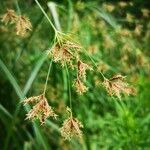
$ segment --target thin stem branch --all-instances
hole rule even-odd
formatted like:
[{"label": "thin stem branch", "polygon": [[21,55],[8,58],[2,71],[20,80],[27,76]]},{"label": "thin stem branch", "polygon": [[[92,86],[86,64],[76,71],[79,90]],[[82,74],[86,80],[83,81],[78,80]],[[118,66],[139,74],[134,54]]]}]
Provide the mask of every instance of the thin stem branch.
[{"label": "thin stem branch", "polygon": [[15,0],[15,2],[18,14],[21,15],[21,11],[18,3],[18,0]]},{"label": "thin stem branch", "polygon": [[45,96],[47,86],[48,80],[50,73],[52,64],[52,60],[51,59],[49,66],[47,75],[46,80],[44,87],[43,95]]},{"label": "thin stem branch", "polygon": [[57,33],[57,30],[50,19],[47,14],[42,7],[38,1],[39,0],[35,0],[36,3],[39,7],[49,22],[51,26],[54,30],[55,34]]},{"label": "thin stem branch", "polygon": [[[83,49],[92,62],[96,68],[98,68],[94,60],[93,59],[85,49],[83,47]],[[106,78],[102,72],[100,71],[99,71],[101,75],[103,78],[103,79],[107,79]]]},{"label": "thin stem branch", "polygon": [[[70,78],[68,68],[66,64],[65,65],[66,71],[68,79],[68,86],[69,96],[70,108],[72,111],[72,104],[71,91],[70,82]],[[72,116],[72,113],[71,114]]]}]

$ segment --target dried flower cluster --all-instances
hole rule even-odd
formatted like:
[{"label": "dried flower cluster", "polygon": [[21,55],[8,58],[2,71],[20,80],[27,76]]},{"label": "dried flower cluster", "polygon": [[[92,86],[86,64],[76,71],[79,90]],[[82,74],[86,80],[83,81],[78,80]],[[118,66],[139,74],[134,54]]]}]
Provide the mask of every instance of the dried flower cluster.
[{"label": "dried flower cluster", "polygon": [[14,10],[8,9],[7,10],[7,11],[3,16],[1,21],[5,23],[6,24],[10,23],[11,24],[15,24],[16,32],[17,35],[24,37],[27,33],[28,30],[32,30],[32,26],[30,21],[29,20],[26,16],[17,15]]},{"label": "dried flower cluster", "polygon": [[80,95],[86,92],[87,92],[88,89],[84,84],[78,77],[75,81],[74,85],[76,89],[77,93],[81,94]]},{"label": "dried flower cluster", "polygon": [[80,94],[86,93],[85,92],[89,89],[84,85],[83,81],[87,80],[86,79],[86,70],[92,70],[92,69],[88,64],[84,63],[80,60],[78,60],[77,65],[77,79],[75,81],[74,85],[76,89],[76,91]]},{"label": "dried flower cluster", "polygon": [[14,10],[10,9],[7,9],[7,11],[3,16],[1,21],[3,22],[7,25],[8,23],[12,24],[10,23],[15,23],[17,19],[17,16]]},{"label": "dried flower cluster", "polygon": [[31,30],[30,31],[32,30],[32,26],[29,20],[26,16],[18,16],[18,18],[16,22],[16,34],[21,36],[25,36],[27,32],[27,30]]},{"label": "dried flower cluster", "polygon": [[79,94],[81,94],[87,91],[88,88],[84,85],[83,81],[87,80],[86,79],[86,70],[92,70],[92,68],[87,64],[81,61],[79,57],[79,53],[82,48],[81,46],[73,42],[70,41],[72,40],[68,40],[64,39],[60,36],[60,38],[57,43],[54,47],[50,53],[54,62],[57,62],[61,64],[63,68],[66,65],[73,69],[76,68],[77,72],[77,79],[76,79],[74,84],[73,85],[75,86],[76,90]]},{"label": "dried flower cluster", "polygon": [[104,37],[104,41],[103,45],[106,49],[110,49],[115,47],[116,45],[114,41],[109,37],[111,36],[105,35]]},{"label": "dried flower cluster", "polygon": [[74,68],[73,63],[73,62],[77,57],[78,52],[81,48],[80,46],[75,43],[73,43],[69,41],[64,41],[66,42],[58,43],[56,44],[53,49],[51,53],[52,57],[54,62],[58,62],[62,64],[61,65],[64,67],[65,64],[67,64],[72,68]]},{"label": "dried flower cluster", "polygon": [[120,100],[121,96],[121,93],[128,94],[126,95],[133,94],[134,92],[133,88],[129,87],[127,83],[124,82],[125,77],[121,75],[117,75],[115,76],[114,76],[110,79],[104,79],[103,85],[111,96],[114,95],[118,97]]},{"label": "dried flower cluster", "polygon": [[47,100],[44,95],[40,95],[38,96],[34,96],[27,99],[22,102],[25,104],[25,105],[31,103],[35,103],[35,104],[31,110],[27,113],[27,115],[26,119],[32,120],[37,119],[39,119],[42,125],[43,124],[44,124],[46,119],[51,116],[52,117],[55,119],[56,119],[57,115],[56,115],[51,107],[48,103]]},{"label": "dried flower cluster", "polygon": [[134,20],[134,16],[128,13],[126,15],[126,20],[130,23],[132,23]]},{"label": "dried flower cluster", "polygon": [[78,119],[74,118],[72,115],[71,109],[70,111],[69,109],[70,113],[70,117],[64,121],[62,128],[60,129],[62,137],[64,137],[65,140],[71,140],[72,137],[77,137],[81,138],[82,136],[82,131],[79,129],[84,127],[83,126],[81,123],[81,122],[78,121]]},{"label": "dried flower cluster", "polygon": [[37,96],[33,96],[28,98],[23,101],[24,105],[29,104],[33,103],[32,104],[39,102],[39,100],[41,96],[41,95]]},{"label": "dried flower cluster", "polygon": [[142,31],[143,26],[141,25],[136,25],[134,32],[135,35],[140,36]]},{"label": "dried flower cluster", "polygon": [[142,9],[141,11],[144,17],[149,17],[149,10],[147,9]]},{"label": "dried flower cluster", "polygon": [[121,1],[117,4],[121,7],[122,7],[122,8],[127,6],[127,3],[122,1]]},{"label": "dried flower cluster", "polygon": [[103,7],[106,11],[111,12],[115,9],[114,5],[110,4],[105,4],[104,2]]},{"label": "dried flower cluster", "polygon": [[80,60],[78,62],[78,78],[83,78],[81,79],[86,80],[86,70],[93,70],[88,64],[84,63]]}]

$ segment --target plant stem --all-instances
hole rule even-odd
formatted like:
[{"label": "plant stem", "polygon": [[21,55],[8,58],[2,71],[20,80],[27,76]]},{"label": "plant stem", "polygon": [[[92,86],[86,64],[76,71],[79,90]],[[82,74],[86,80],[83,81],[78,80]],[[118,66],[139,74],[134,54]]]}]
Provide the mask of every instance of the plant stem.
[{"label": "plant stem", "polygon": [[21,15],[20,6],[19,8],[18,0],[15,0],[15,2],[18,14]]},{"label": "plant stem", "polygon": [[52,64],[52,60],[51,59],[49,66],[47,75],[46,80],[44,87],[43,95],[45,96],[47,85],[49,76],[51,69]]},{"label": "plant stem", "polygon": [[[68,68],[66,64],[65,65],[66,71],[68,79],[68,86],[69,96],[70,108],[72,111],[72,105],[71,92],[70,82],[70,78]],[[72,113],[71,114],[72,116]]]},{"label": "plant stem", "polygon": [[51,26],[54,30],[55,34],[57,33],[57,30],[50,19],[49,18],[48,16],[38,1],[39,0],[35,0],[36,3],[39,7],[49,22]]},{"label": "plant stem", "polygon": [[[98,68],[94,60],[93,59],[85,49],[83,49],[88,56],[91,60],[93,64],[94,64],[96,68]],[[102,72],[100,71],[99,71],[101,75],[103,78],[103,79],[107,79],[106,78]]]}]

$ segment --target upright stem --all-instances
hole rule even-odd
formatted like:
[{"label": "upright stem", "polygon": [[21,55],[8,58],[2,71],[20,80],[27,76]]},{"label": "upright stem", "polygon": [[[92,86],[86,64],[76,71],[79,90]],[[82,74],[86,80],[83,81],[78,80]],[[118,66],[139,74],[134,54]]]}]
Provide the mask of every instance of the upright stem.
[{"label": "upright stem", "polygon": [[55,34],[57,33],[57,30],[50,19],[49,18],[48,16],[38,1],[39,0],[35,0],[36,3],[39,7],[49,22],[51,26],[54,30]]},{"label": "upright stem", "polygon": [[47,85],[49,76],[51,69],[52,64],[52,60],[51,59],[49,66],[47,75],[46,80],[44,87],[44,90],[43,95],[45,96]]}]

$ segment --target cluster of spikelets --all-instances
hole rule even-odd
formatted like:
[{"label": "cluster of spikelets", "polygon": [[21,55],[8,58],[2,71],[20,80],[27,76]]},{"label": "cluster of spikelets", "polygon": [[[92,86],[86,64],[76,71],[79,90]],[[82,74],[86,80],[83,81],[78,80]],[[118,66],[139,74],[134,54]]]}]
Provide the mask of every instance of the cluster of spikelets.
[{"label": "cluster of spikelets", "polygon": [[50,54],[51,54],[53,61],[56,62],[60,63],[63,68],[65,65],[66,64],[73,69],[74,69],[73,61],[78,57],[78,52],[81,48],[78,44],[68,41],[64,41],[60,43],[56,43]]},{"label": "cluster of spikelets", "polygon": [[75,86],[77,93],[81,94],[85,93],[88,89],[84,84],[84,83],[86,80],[86,70],[92,70],[92,67],[91,67],[87,64],[82,61],[79,56],[80,50],[81,52],[82,47],[78,44],[62,37],[59,37],[59,42],[56,42],[55,46],[54,47],[50,52],[51,58],[52,56],[53,61],[57,63],[57,62],[61,64],[62,67],[66,66],[65,65],[70,67],[71,69],[76,70],[77,76],[75,81],[73,85]]},{"label": "cluster of spikelets", "polygon": [[113,76],[113,77],[109,79],[105,78],[103,84],[103,85],[106,89],[110,96],[116,95],[114,96],[117,96],[120,100],[121,98],[121,93],[129,95],[130,94],[135,94],[135,90],[131,87],[129,87],[127,83],[124,81],[125,77],[121,75],[117,75]]},{"label": "cluster of spikelets", "polygon": [[72,115],[72,112],[70,108],[67,107],[67,110],[69,114],[69,117],[64,121],[63,125],[60,129],[61,134],[64,139],[67,140],[71,140],[72,137],[77,137],[81,138],[82,136],[82,131],[79,129],[84,127],[83,126],[81,122],[76,118],[75,119]]},{"label": "cluster of spikelets", "polygon": [[[55,119],[57,119],[57,115],[52,108],[48,103],[48,102],[45,96],[43,95],[38,95],[40,96],[35,96],[28,98],[23,101],[24,105],[31,104],[33,104],[33,106],[31,110],[26,114],[26,119],[31,120],[39,119],[41,125],[45,124],[47,118],[51,117]],[[67,107],[67,112],[69,112],[69,117],[64,121],[63,125],[60,129],[61,134],[64,139],[67,140],[71,140],[72,137],[77,137],[81,138],[82,136],[82,131],[79,129],[84,127],[83,126],[78,120],[79,119],[74,118],[72,115],[71,109]]]},{"label": "cluster of spikelets", "polygon": [[51,118],[52,116],[55,120],[57,116],[54,112],[51,106],[49,106],[48,102],[45,96],[44,95],[40,95],[38,96],[34,96],[24,100],[23,102],[25,106],[27,104],[32,104],[30,103],[34,104],[32,108],[27,114],[26,120],[27,119],[31,120],[38,119],[39,119],[41,124],[44,124],[47,118],[51,116]]},{"label": "cluster of spikelets", "polygon": [[16,34],[22,37],[26,36],[28,30],[32,30],[32,25],[28,18],[26,16],[18,15],[16,14],[14,10],[10,9],[7,9],[7,11],[2,17],[1,21],[5,23],[7,26],[8,22],[10,24],[15,24]]},{"label": "cluster of spikelets", "polygon": [[78,93],[80,94],[85,93],[88,89],[84,84],[83,82],[86,80],[86,70],[92,70],[92,69],[88,64],[84,63],[80,60],[78,60],[77,65],[77,77],[74,84]]}]

